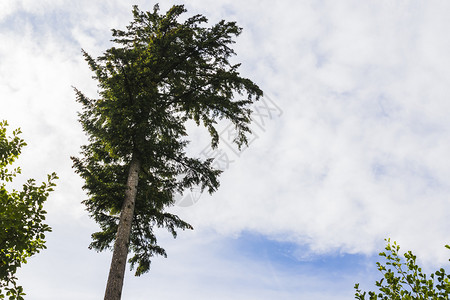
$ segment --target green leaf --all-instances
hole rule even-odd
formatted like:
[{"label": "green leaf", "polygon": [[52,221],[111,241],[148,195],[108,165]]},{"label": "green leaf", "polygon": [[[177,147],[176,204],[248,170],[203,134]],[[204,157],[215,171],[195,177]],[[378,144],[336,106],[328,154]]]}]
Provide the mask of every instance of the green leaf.
[{"label": "green leaf", "polygon": [[[13,164],[20,154],[22,147],[27,144],[17,136],[22,132],[18,129],[13,131],[13,137],[7,137],[7,121],[0,121],[0,128],[0,228],[2,229],[0,233],[0,285],[4,290],[0,288],[0,299],[5,299],[6,295],[10,299],[23,299],[23,288],[16,285],[16,278],[15,274],[20,267],[27,262],[27,258],[39,252],[40,250],[45,248],[44,241],[46,231],[50,231],[50,227],[42,222],[45,218],[46,213],[43,209],[43,202],[47,199],[49,190],[47,183],[42,183],[41,187],[35,185],[35,181],[31,179],[23,186],[21,191],[7,191],[5,182],[11,182],[16,174],[20,173],[21,169],[16,167],[13,172],[8,171],[7,166]],[[49,183],[55,178],[54,176],[49,179]]]}]

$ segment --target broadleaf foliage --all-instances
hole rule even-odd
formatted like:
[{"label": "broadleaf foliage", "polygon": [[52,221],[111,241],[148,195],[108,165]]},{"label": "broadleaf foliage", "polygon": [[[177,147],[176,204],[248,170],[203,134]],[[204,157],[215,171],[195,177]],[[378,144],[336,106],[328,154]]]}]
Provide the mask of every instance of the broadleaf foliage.
[{"label": "broadleaf foliage", "polygon": [[7,186],[7,182],[11,182],[16,175],[20,172],[20,168],[16,168],[12,171],[8,171],[7,167],[13,164],[20,154],[22,148],[27,144],[19,136],[21,132],[19,128],[12,132],[12,136],[7,137],[7,129],[8,123],[1,120],[0,125],[0,243],[0,299],[7,297],[11,300],[22,300],[25,294],[22,287],[17,284],[16,272],[22,265],[26,263],[28,258],[40,252],[40,250],[45,249],[45,233],[51,231],[50,227],[44,223],[46,212],[43,205],[55,185],[53,180],[57,179],[55,172],[47,176],[47,182],[43,182],[40,186],[37,186],[35,180],[29,179],[23,186],[21,191],[14,190],[8,191]]},{"label": "broadleaf foliage", "polygon": [[[402,259],[399,253],[400,247],[396,242],[391,243],[389,239],[387,239],[386,251],[379,254],[380,256],[385,258],[386,262],[384,263],[377,262],[378,270],[383,274],[383,278],[374,284],[380,289],[378,293],[374,291],[365,292],[361,291],[358,284],[355,285],[355,299],[364,300],[367,294],[369,300],[375,300],[379,299],[388,300],[410,300],[415,299],[448,300],[450,293],[450,274],[446,274],[445,270],[441,268],[437,271],[427,276],[417,264],[416,259],[418,258],[410,251],[404,253],[404,259]],[[450,248],[447,244],[446,248]]]}]

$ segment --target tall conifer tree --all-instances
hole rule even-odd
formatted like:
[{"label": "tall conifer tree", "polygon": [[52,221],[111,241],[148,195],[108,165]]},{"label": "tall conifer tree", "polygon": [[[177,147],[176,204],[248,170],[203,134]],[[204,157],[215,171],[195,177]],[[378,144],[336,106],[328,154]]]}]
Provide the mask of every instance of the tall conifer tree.
[{"label": "tall conifer tree", "polygon": [[218,119],[227,119],[235,125],[236,133],[235,143],[240,147],[247,143],[251,111],[248,107],[263,94],[260,88],[249,79],[241,77],[238,71],[239,64],[231,64],[229,60],[235,53],[231,46],[242,29],[233,22],[222,21],[210,27],[206,27],[207,19],[201,15],[196,15],[181,23],[176,19],[186,11],[183,5],[175,5],[164,14],[159,14],[159,6],[155,5],[153,11],[144,12],[133,6],[133,20],[125,30],[112,30],[115,46],[105,51],[103,55],[95,59],[83,50],[83,55],[94,73],[99,87],[99,99],[90,99],[76,89],[77,100],[84,106],[79,116],[84,130],[89,137],[89,144],[82,146],[81,157],[73,158],[75,171],[85,180],[84,188],[89,198],[83,201],[90,215],[99,223],[101,230],[92,235],[93,241],[89,247],[101,251],[113,247],[113,256],[105,296],[107,300],[120,300],[128,252],[134,253],[129,261],[139,275],[149,270],[151,257],[156,254],[166,256],[166,251],[158,246],[153,227],[166,227],[176,238],[176,229],[193,229],[190,225],[175,215],[166,212],[165,208],[174,204],[174,194],[188,188],[199,185],[210,193],[217,189],[220,171],[213,168],[211,159],[203,160],[185,155],[185,148],[188,143],[185,125],[187,120],[193,120],[199,125],[203,125],[210,133],[212,147],[217,147],[219,136],[215,126]]}]

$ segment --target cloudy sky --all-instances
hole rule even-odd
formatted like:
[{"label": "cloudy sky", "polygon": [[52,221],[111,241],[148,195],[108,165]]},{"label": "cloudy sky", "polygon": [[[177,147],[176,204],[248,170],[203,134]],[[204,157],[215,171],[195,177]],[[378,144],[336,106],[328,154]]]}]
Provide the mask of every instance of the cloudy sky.
[{"label": "cloudy sky", "polygon": [[[150,273],[137,278],[127,271],[122,299],[353,299],[353,283],[360,282],[365,289],[374,289],[373,282],[380,277],[374,264],[387,236],[399,242],[404,250],[413,250],[427,270],[443,266],[450,256],[444,245],[450,243],[450,121],[450,34],[450,3],[445,1],[362,0],[326,1],[278,1],[194,0],[185,4],[189,15],[200,13],[207,16],[212,24],[222,19],[237,21],[244,31],[235,44],[236,62],[242,62],[241,73],[257,82],[267,95],[255,108],[254,133],[250,147],[241,153],[227,147],[227,130],[223,134],[219,154],[204,150],[209,141],[201,130],[192,127],[190,154],[201,156],[218,155],[224,171],[218,193],[192,198],[182,198],[171,210],[193,225],[194,231],[182,232],[175,241],[164,230],[158,231],[159,243],[168,251],[168,259],[155,258]],[[86,198],[81,188],[83,181],[72,171],[70,156],[76,155],[86,139],[77,120],[78,106],[71,86],[77,87],[91,97],[96,97],[97,86],[80,52],[81,47],[96,57],[110,46],[110,28],[125,28],[131,18],[131,4],[138,4],[142,10],[151,10],[155,1],[127,1],[1,0],[0,6],[0,119],[8,120],[12,128],[21,127],[27,145],[18,163],[24,169],[16,184],[28,178],[44,180],[47,174],[56,171],[60,177],[56,189],[47,202],[48,222],[54,230],[47,238],[48,249],[31,259],[18,274],[30,300],[73,299],[102,299],[111,255],[88,250],[90,235],[98,229],[79,202]],[[165,10],[175,3],[160,1],[161,10]]]}]

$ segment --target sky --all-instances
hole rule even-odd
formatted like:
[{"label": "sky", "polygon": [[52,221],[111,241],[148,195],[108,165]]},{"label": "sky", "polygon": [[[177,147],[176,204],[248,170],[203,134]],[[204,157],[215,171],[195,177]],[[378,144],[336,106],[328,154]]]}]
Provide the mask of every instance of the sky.
[{"label": "sky", "polygon": [[[366,0],[278,1],[193,0],[176,2],[160,1],[161,12],[173,5],[186,3],[187,15],[204,14],[212,25],[222,20],[235,21],[244,29],[234,46],[242,75],[255,81],[265,93],[265,97],[253,107],[255,114],[250,146],[241,153],[228,146],[227,124],[223,123],[219,152],[209,151],[207,134],[200,128],[189,126],[191,141],[188,153],[204,158],[214,156],[223,171],[220,189],[213,195],[183,194],[171,211],[194,226],[194,230],[181,232],[175,241],[165,230],[157,230],[159,244],[167,250],[168,258],[154,258],[150,273],[137,277],[127,270],[123,299],[329,299],[352,299],[356,281],[366,290],[375,289],[374,282],[380,278],[375,264],[387,238],[397,241],[405,251],[412,250],[426,271],[448,265],[450,254],[444,245],[450,243],[450,158],[450,100],[450,34],[450,3],[445,1]],[[21,127],[27,145],[17,163],[23,169],[15,184],[19,187],[28,177],[42,182],[54,170],[59,176],[56,189],[46,203],[47,221],[54,231],[47,235],[47,249],[29,260],[17,274],[30,300],[75,299],[98,299],[103,297],[111,256],[110,252],[98,253],[88,249],[91,234],[99,229],[80,203],[86,196],[82,189],[83,181],[73,172],[70,156],[77,156],[80,148],[87,140],[76,117],[81,107],[75,102],[74,86],[95,99],[98,90],[81,52],[82,48],[95,57],[111,46],[111,28],[123,29],[130,21],[132,4],[138,4],[141,10],[152,10],[155,1],[132,1],[1,0],[0,6],[0,118],[8,120],[11,128]]]}]

